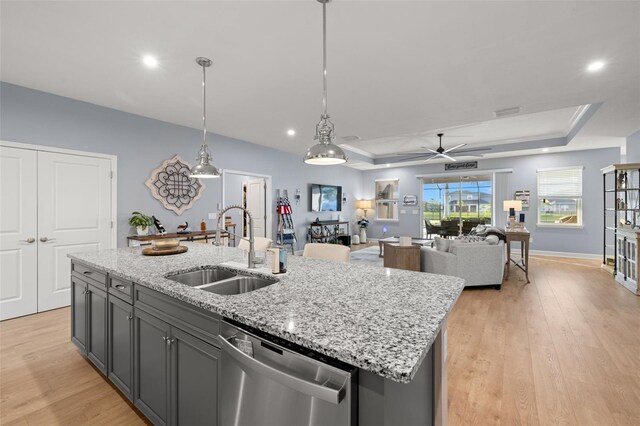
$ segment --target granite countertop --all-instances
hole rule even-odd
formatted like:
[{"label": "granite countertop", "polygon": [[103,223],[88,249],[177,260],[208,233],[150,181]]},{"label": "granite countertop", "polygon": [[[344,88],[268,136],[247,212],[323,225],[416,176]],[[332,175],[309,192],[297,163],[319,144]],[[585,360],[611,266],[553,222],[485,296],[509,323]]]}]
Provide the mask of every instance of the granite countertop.
[{"label": "granite countertop", "polygon": [[[245,264],[241,249],[192,243],[182,243],[190,248],[187,253],[170,256],[143,256],[140,248],[126,248],[71,254],[70,258],[106,272],[134,282],[308,348],[398,382],[407,383],[413,378],[464,286],[464,280],[452,277],[356,264],[346,264],[292,256],[288,257],[288,273],[276,276],[280,282],[245,294],[225,296],[190,287],[164,278],[169,273],[192,270],[216,264],[229,269],[239,269]],[[245,268],[241,272],[274,276],[264,269],[251,271]]]}]

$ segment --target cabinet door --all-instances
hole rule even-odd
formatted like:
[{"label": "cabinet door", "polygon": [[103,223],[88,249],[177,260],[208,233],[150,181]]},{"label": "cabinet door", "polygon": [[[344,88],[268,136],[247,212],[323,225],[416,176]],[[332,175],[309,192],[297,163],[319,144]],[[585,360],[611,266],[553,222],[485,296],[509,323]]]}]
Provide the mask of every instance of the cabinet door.
[{"label": "cabinet door", "polygon": [[218,389],[218,373],[220,353],[219,349],[181,330],[172,327],[172,333],[170,342],[171,362],[171,399],[170,403],[172,424],[177,425],[216,425],[218,421],[217,395]]},{"label": "cabinet door", "polygon": [[126,395],[129,400],[133,400],[132,384],[133,382],[133,309],[131,305],[115,297],[108,295],[108,328],[107,332],[108,340],[108,363],[107,374],[110,380]]},{"label": "cabinet door", "polygon": [[168,324],[138,309],[134,309],[135,330],[134,335],[134,357],[135,361],[134,372],[134,404],[156,425],[166,425],[168,418],[168,389],[169,353],[167,344],[170,330]]},{"label": "cabinet door", "polygon": [[87,287],[87,356],[99,370],[106,374],[107,356],[107,295],[105,291],[90,284]]},{"label": "cabinet door", "polygon": [[86,354],[87,349],[86,346],[87,323],[86,310],[86,300],[87,284],[73,277],[71,280],[71,341],[77,346],[79,350]]}]

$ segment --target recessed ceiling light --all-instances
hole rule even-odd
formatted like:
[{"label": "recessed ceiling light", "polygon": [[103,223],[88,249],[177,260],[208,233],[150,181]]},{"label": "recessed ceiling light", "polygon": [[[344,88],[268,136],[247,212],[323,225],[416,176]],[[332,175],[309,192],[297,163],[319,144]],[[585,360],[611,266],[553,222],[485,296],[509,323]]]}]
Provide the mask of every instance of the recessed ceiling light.
[{"label": "recessed ceiling light", "polygon": [[296,133],[297,132],[293,129],[288,129],[287,131],[287,135],[292,136],[294,136]]},{"label": "recessed ceiling light", "polygon": [[390,167],[391,165],[390,164],[386,164],[386,167]]},{"label": "recessed ceiling light", "polygon": [[142,60],[145,65],[150,68],[154,68],[158,66],[158,60],[154,57],[149,55],[145,55]]},{"label": "recessed ceiling light", "polygon": [[549,148],[542,148],[542,152],[548,152],[549,150]]},{"label": "recessed ceiling light", "polygon": [[594,61],[588,65],[587,70],[590,72],[595,72],[600,70],[604,68],[605,64],[603,61]]}]

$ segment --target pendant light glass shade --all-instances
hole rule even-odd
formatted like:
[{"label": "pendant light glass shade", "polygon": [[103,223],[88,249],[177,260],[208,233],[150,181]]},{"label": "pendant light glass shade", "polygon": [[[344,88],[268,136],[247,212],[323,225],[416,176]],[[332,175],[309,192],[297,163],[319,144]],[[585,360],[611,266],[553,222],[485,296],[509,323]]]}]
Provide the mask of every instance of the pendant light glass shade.
[{"label": "pendant light glass shade", "polygon": [[304,158],[305,164],[318,165],[334,165],[346,163],[347,158],[343,150],[332,142],[334,138],[334,125],[329,119],[327,104],[327,77],[326,44],[326,4],[331,0],[316,0],[323,4],[323,98],[324,112],[321,116],[321,120],[316,126],[316,134],[314,138],[320,142],[309,149]]},{"label": "pendant light glass shade", "polygon": [[220,177],[220,173],[218,169],[210,163],[211,156],[208,150],[208,146],[206,140],[207,131],[206,128],[206,68],[211,66],[212,62],[209,58],[199,57],[195,59],[197,64],[202,67],[203,73],[203,80],[202,84],[203,88],[203,141],[197,159],[198,163],[191,169],[189,177],[192,178],[216,178]]}]

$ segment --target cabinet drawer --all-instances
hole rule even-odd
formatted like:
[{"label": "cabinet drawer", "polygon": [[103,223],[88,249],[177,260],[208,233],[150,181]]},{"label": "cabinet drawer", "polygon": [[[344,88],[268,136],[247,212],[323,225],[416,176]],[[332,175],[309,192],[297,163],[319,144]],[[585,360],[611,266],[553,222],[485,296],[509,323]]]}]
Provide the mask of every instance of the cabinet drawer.
[{"label": "cabinet drawer", "polygon": [[100,285],[105,288],[106,284],[106,273],[97,270],[83,265],[79,263],[73,262],[72,265],[72,273],[81,278],[85,278],[93,281],[88,282],[93,282]]},{"label": "cabinet drawer", "polygon": [[123,280],[110,276],[108,290],[109,294],[113,295],[131,304],[133,291],[133,286],[131,282]]},{"label": "cabinet drawer", "polygon": [[136,309],[141,309],[154,316],[193,335],[206,342],[218,346],[218,339],[221,316],[185,302],[181,301],[135,283],[134,288],[134,305]]}]

